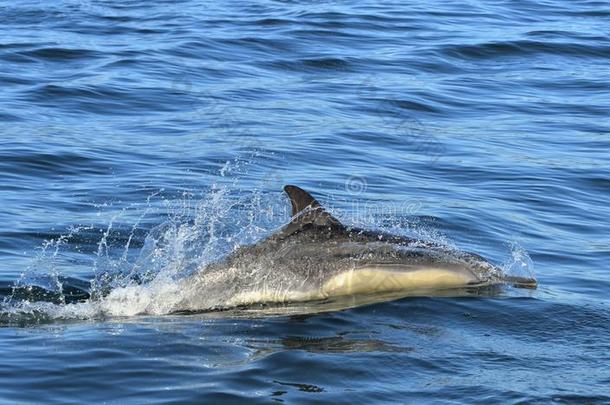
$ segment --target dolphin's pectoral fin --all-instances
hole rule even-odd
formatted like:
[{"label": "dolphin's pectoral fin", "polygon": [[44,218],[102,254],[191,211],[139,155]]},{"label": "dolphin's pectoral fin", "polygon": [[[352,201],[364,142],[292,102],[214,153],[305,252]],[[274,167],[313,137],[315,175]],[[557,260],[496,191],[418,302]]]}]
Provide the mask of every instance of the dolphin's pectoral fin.
[{"label": "dolphin's pectoral fin", "polygon": [[283,188],[291,202],[293,220],[280,232],[284,237],[299,230],[308,225],[321,226],[343,226],[340,222],[324,209],[318,201],[306,191],[296,186],[291,185],[287,185]]}]

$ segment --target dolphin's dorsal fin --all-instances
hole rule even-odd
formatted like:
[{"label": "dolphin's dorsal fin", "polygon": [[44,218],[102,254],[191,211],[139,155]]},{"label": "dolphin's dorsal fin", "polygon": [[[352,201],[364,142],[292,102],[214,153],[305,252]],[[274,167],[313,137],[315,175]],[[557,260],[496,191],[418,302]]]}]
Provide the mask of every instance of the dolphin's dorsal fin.
[{"label": "dolphin's dorsal fin", "polygon": [[292,185],[286,185],[284,189],[290,200],[292,207],[292,211],[291,215],[294,217],[295,215],[309,207],[309,208],[313,209],[317,208],[321,206],[317,200],[306,191],[296,186]]},{"label": "dolphin's dorsal fin", "polygon": [[283,188],[291,202],[293,220],[280,232],[284,237],[295,232],[307,225],[322,226],[342,226],[340,222],[324,209],[316,199],[304,190],[296,186],[291,185],[287,185]]}]

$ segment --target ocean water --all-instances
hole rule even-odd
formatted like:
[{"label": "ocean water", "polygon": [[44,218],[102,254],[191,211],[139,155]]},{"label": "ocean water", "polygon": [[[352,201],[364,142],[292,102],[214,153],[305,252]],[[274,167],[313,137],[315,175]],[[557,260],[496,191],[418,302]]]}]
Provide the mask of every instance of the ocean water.
[{"label": "ocean water", "polygon": [[[0,401],[4,403],[157,403],[180,402],[394,403],[399,402],[478,403],[610,403],[610,4],[602,1],[347,1],[173,2],[68,0],[52,2],[0,2]],[[171,306],[182,294],[177,281],[245,244],[254,243],[288,221],[290,207],[281,190],[288,183],[308,189],[345,223],[425,238],[483,255],[513,274],[536,275],[538,290],[507,288],[446,296],[350,297],[333,301],[200,312]]]}]

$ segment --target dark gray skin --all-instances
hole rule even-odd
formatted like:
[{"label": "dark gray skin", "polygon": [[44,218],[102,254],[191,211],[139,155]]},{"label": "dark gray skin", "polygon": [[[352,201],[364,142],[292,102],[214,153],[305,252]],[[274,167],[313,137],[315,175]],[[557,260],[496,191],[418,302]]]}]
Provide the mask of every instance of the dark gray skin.
[{"label": "dark gray skin", "polygon": [[[284,189],[291,201],[293,218],[289,224],[267,238],[253,245],[238,248],[224,259],[206,267],[186,281],[184,288],[196,288],[200,293],[196,299],[190,299],[187,305],[198,307],[215,306],[220,302],[239,305],[247,302],[231,299],[249,291],[264,291],[273,296],[273,300],[291,300],[289,292],[304,292],[318,290],[331,278],[344,272],[361,268],[390,269],[405,272],[431,268],[443,269],[464,276],[468,281],[467,286],[477,286],[509,283],[519,287],[536,288],[536,280],[532,279],[505,276],[501,269],[476,254],[456,251],[435,243],[356,228],[346,227],[324,209],[310,194],[295,186],[286,186]],[[385,282],[373,278],[370,283]]]}]

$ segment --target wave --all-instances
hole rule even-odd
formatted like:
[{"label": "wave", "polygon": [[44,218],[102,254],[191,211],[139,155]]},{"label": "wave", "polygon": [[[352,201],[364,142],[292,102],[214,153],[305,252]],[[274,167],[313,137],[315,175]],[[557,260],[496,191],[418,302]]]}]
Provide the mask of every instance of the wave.
[{"label": "wave", "polygon": [[526,56],[550,54],[556,56],[565,56],[598,58],[605,59],[610,58],[610,46],[586,43],[552,42],[547,42],[528,40],[514,40],[512,41],[502,41],[474,44],[458,44],[444,45],[440,47],[440,53],[446,56],[463,59],[473,59],[475,60],[495,58],[505,56]]}]

